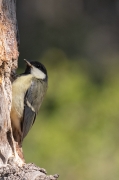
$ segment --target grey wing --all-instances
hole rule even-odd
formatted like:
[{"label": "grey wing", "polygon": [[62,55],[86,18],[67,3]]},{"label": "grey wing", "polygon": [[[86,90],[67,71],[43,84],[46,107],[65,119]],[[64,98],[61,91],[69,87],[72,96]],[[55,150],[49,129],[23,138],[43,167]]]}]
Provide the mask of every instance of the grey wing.
[{"label": "grey wing", "polygon": [[36,81],[34,80],[26,93],[25,98],[25,100],[24,105],[25,103],[24,109],[23,120],[21,129],[22,129],[23,140],[24,138],[28,133],[34,122],[36,117],[36,113],[37,114],[41,104],[42,95],[41,90],[42,90],[41,86],[42,87],[40,83],[36,80]]},{"label": "grey wing", "polygon": [[34,122],[36,117],[36,113],[35,112],[31,110],[31,108],[26,105],[25,104],[24,113],[24,118],[22,124],[22,138],[23,140],[28,133]]}]

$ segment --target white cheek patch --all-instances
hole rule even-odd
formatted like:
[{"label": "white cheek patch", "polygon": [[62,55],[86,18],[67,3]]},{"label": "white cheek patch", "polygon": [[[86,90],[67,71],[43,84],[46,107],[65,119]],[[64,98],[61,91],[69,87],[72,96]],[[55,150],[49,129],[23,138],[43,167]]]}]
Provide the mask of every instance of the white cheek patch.
[{"label": "white cheek patch", "polygon": [[36,68],[36,67],[33,66],[31,69],[31,74],[37,78],[39,79],[43,79],[42,80],[46,78],[46,74],[44,74],[41,70]]}]

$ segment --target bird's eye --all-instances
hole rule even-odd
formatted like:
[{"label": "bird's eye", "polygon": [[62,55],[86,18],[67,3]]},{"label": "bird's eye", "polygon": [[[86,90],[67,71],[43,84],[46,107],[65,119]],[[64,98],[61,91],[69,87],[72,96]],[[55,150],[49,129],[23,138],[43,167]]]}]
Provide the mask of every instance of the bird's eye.
[{"label": "bird's eye", "polygon": [[37,65],[37,68],[41,67],[39,66],[41,65]]}]

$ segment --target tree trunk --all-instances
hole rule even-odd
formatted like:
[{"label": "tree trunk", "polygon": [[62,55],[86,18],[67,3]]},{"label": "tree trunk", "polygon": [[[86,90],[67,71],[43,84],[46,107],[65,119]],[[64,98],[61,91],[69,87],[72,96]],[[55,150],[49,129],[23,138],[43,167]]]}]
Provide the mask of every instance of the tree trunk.
[{"label": "tree trunk", "polygon": [[11,124],[10,115],[12,96],[11,75],[13,74],[17,67],[18,57],[19,56],[18,47],[19,40],[18,37],[18,30],[16,16],[16,0],[0,0],[0,179],[24,179],[29,179],[33,180],[38,179],[42,179],[48,180],[53,179],[57,179],[58,177],[57,175],[51,176],[46,176],[46,171],[40,168],[39,168],[32,164],[24,164],[23,160],[19,157],[19,155],[17,147],[13,138]]},{"label": "tree trunk", "polygon": [[[18,156],[15,150],[15,145],[12,134],[11,123],[10,119],[11,101],[12,94],[11,93],[11,80],[10,82],[11,72],[17,67],[17,63],[19,52],[18,54],[17,39],[17,29],[16,14],[16,10],[15,1],[13,0],[0,0],[0,166],[6,165],[10,159],[10,158],[14,157],[15,162],[16,161]],[[23,163],[22,162],[19,158],[19,162]]]}]

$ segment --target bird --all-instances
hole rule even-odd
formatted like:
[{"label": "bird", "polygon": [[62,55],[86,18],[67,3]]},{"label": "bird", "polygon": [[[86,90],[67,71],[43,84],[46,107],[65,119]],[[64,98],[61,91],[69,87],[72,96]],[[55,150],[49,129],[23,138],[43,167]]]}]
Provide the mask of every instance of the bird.
[{"label": "bird", "polygon": [[22,143],[24,139],[33,125],[34,123],[39,110],[42,103],[45,95],[47,91],[48,83],[48,76],[47,71],[44,65],[41,63],[37,61],[29,61],[25,59],[26,64],[26,68],[24,72],[17,77],[12,84],[12,100],[11,113],[10,113],[12,129],[14,140],[18,143],[19,147],[22,147]]}]

